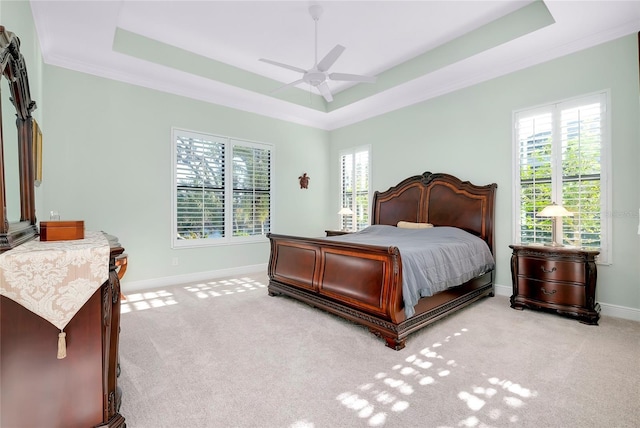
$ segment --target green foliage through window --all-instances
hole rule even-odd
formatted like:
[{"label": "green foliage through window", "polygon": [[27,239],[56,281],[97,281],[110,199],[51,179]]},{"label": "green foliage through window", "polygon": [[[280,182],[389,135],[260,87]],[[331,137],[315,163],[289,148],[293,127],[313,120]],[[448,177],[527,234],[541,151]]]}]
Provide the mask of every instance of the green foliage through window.
[{"label": "green foliage through window", "polygon": [[174,129],[173,135],[174,147],[174,177],[175,189],[174,222],[175,232],[174,245],[182,246],[197,242],[228,242],[237,237],[252,237],[263,236],[270,231],[271,217],[271,163],[272,149],[270,145],[250,142]]},{"label": "green foliage through window", "polygon": [[538,213],[546,206],[554,202],[564,206],[573,216],[559,218],[557,231],[558,241],[571,246],[596,249],[602,249],[604,227],[602,214],[606,199],[606,188],[603,184],[604,168],[603,162],[606,95],[600,94],[581,99],[568,101],[530,110],[517,112],[515,116],[515,143],[517,152],[516,167],[518,181],[516,185],[516,203],[518,208],[517,231],[520,242],[526,244],[551,242],[552,222],[550,218],[538,217]]}]

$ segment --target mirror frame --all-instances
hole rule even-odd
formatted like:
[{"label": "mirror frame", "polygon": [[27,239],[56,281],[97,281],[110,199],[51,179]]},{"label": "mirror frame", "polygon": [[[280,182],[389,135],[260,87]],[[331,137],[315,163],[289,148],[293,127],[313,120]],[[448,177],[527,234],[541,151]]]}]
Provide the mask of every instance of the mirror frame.
[{"label": "mirror frame", "polygon": [[32,112],[36,107],[36,103],[31,99],[26,65],[23,56],[20,51],[20,40],[15,34],[6,30],[4,26],[0,26],[0,59],[1,73],[0,78],[8,78],[11,100],[16,110],[16,121],[18,140],[18,150],[20,198],[20,221],[10,223],[7,218],[7,207],[5,183],[4,158],[4,143],[2,128],[2,118],[0,109],[0,199],[1,203],[0,216],[0,252],[6,251],[32,239],[39,235],[36,224],[35,201],[35,182],[33,154],[33,123]]}]

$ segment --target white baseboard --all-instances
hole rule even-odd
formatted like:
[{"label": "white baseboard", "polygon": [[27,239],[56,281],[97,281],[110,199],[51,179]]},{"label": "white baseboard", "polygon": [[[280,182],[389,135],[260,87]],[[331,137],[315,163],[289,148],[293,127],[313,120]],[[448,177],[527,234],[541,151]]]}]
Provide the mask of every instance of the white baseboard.
[{"label": "white baseboard", "polygon": [[507,286],[496,284],[494,284],[495,295],[496,294],[497,295],[510,297],[513,293],[513,289],[511,285]]},{"label": "white baseboard", "polygon": [[640,309],[631,308],[600,302],[601,309],[601,315],[608,316],[630,320],[640,322]]},{"label": "white baseboard", "polygon": [[[599,302],[601,309],[600,316],[608,316],[640,322],[640,309],[625,307],[617,305]],[[495,284],[494,286],[496,295],[511,297],[513,290],[511,285],[507,286]]]},{"label": "white baseboard", "polygon": [[122,285],[122,291],[125,295],[129,293],[139,291],[190,283],[214,279],[223,278],[241,275],[253,274],[267,271],[267,263],[264,264],[252,265],[235,268],[224,269],[180,275],[144,280],[128,282],[125,280]]}]

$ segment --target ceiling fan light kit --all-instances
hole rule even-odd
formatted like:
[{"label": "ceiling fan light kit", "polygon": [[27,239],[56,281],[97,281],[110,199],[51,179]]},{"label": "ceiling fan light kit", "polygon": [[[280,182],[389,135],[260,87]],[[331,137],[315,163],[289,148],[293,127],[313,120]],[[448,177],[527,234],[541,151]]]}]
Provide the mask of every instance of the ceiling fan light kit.
[{"label": "ceiling fan light kit", "polygon": [[309,7],[309,12],[315,24],[315,49],[314,64],[313,68],[307,70],[294,66],[267,59],[261,58],[260,61],[301,73],[303,74],[301,78],[276,89],[273,93],[295,86],[301,83],[306,83],[313,87],[316,87],[327,102],[333,101],[333,97],[327,81],[329,80],[338,81],[350,81],[362,83],[375,83],[377,77],[354,74],[342,73],[328,73],[329,68],[334,64],[344,51],[345,47],[339,44],[337,45],[318,62],[317,52],[318,46],[317,28],[319,19],[323,12],[322,6],[316,4]]}]

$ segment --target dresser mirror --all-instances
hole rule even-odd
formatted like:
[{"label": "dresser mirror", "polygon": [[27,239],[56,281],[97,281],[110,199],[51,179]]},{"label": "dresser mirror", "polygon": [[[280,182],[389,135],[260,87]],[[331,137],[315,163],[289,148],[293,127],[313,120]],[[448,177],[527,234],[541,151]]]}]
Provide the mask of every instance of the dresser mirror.
[{"label": "dresser mirror", "polygon": [[20,50],[20,39],[0,25],[0,64],[1,68],[0,85],[0,197],[1,204],[0,215],[0,252],[6,251],[34,238],[37,234],[35,206],[34,166],[32,132],[33,123],[32,112],[36,107],[36,102],[31,100],[26,64]]}]

